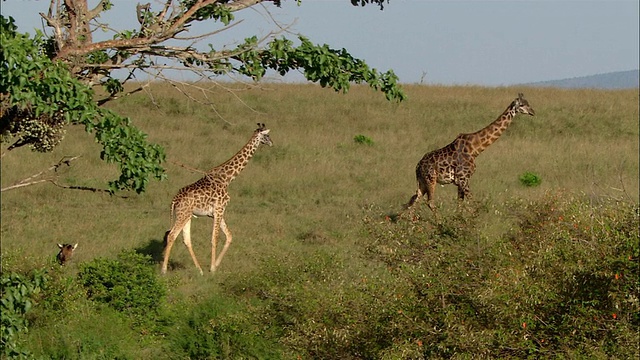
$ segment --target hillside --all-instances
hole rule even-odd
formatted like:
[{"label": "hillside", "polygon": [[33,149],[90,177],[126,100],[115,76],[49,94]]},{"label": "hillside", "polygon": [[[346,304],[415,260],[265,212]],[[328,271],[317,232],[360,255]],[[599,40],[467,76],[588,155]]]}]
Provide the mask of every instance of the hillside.
[{"label": "hillside", "polygon": [[636,70],[622,71],[578,77],[564,79],[544,81],[525,84],[529,86],[542,87],[573,88],[613,89],[624,89],[639,88],[639,75],[640,71],[637,68]]},{"label": "hillside", "polygon": [[[127,117],[167,151],[166,181],[151,181],[145,194],[96,192],[62,188],[46,182],[2,192],[0,227],[1,245],[0,309],[2,317],[0,360],[24,350],[33,359],[282,359],[520,359],[527,358],[640,359],[638,236],[639,163],[638,90],[571,90],[551,88],[406,86],[407,101],[396,105],[362,84],[343,94],[314,85],[271,85],[231,93],[232,87],[200,82],[198,86],[213,93],[189,90],[159,83],[109,104],[109,109]],[[230,199],[223,218],[234,239],[216,273],[210,273],[213,221],[201,216],[190,224],[192,247],[206,274],[201,276],[180,236],[172,250],[167,274],[161,275],[165,232],[171,225],[171,201],[179,189],[203,177],[198,171],[223,163],[248,142],[258,123],[266,123],[273,146],[260,146],[246,167],[228,187]],[[416,191],[416,165],[427,152],[449,144],[459,134],[477,131],[497,119],[522,90],[536,116],[518,115],[502,136],[479,156],[470,182],[472,197],[459,204],[456,185],[437,186],[432,212],[423,199],[412,211],[398,214]],[[82,126],[69,126],[65,140],[50,153],[34,153],[26,146],[10,151],[0,161],[0,182],[6,187],[47,169],[68,155],[81,158],[46,175],[61,185],[98,188],[118,174],[116,166],[100,160],[100,147]],[[65,267],[54,262],[59,243],[79,244]],[[217,251],[227,243],[221,231]]]}]

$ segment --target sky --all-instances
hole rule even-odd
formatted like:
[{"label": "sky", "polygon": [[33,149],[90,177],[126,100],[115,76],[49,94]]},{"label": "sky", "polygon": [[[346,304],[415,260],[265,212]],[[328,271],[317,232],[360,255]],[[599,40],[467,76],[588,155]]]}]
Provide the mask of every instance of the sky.
[{"label": "sky", "polygon": [[[237,20],[244,19],[238,25],[210,39],[216,49],[254,35],[263,36],[279,29],[274,22],[286,27],[287,32],[276,35],[295,39],[295,34],[302,34],[315,43],[326,44],[335,49],[345,48],[355,57],[365,60],[369,66],[382,71],[393,70],[403,83],[454,85],[503,86],[639,69],[639,0],[611,0],[589,1],[568,0],[506,1],[466,0],[391,0],[382,11],[376,6],[353,7],[348,0],[300,0],[283,0],[281,9],[269,2],[235,13]],[[38,12],[47,12],[49,1],[21,0],[0,1],[2,15],[16,18],[19,31],[33,33],[34,29],[43,29]],[[136,0],[112,0],[114,8],[102,16],[100,20],[120,29],[131,29],[139,27],[135,17]],[[192,27],[191,33],[215,30],[210,24]],[[152,2],[152,9],[159,11],[164,0],[143,0]],[[302,75],[287,76],[286,81],[302,81]],[[89,0],[90,6],[99,1]]]}]

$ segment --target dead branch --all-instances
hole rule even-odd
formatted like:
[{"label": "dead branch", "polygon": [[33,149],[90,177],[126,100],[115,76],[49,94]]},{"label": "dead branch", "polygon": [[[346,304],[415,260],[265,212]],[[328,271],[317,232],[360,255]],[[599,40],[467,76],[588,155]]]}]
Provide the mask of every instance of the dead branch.
[{"label": "dead branch", "polygon": [[192,172],[203,174],[206,174],[206,171],[204,171],[194,168],[172,160],[171,163],[173,163],[173,164],[186,169]]},{"label": "dead branch", "polygon": [[46,179],[39,178],[44,174],[50,172],[57,172],[60,166],[64,165],[71,166],[71,162],[81,157],[82,156],[74,156],[72,157],[63,157],[59,162],[40,172],[22,180],[14,184],[4,188],[0,189],[0,192],[2,192],[27,186],[28,186],[52,180],[48,178]]},{"label": "dead branch", "polygon": [[117,196],[121,198],[128,198],[128,196],[127,196],[112,194],[109,190],[83,186],[67,185],[60,184],[58,183],[54,180],[50,179],[51,180],[41,180],[44,181],[48,181],[55,185],[61,188],[75,190],[79,190],[95,192],[99,192],[108,193],[111,195]]},{"label": "dead branch", "polygon": [[1,189],[0,192],[4,192],[5,191],[19,188],[37,184],[40,183],[49,181],[49,179],[39,179],[41,180],[36,180],[29,182],[24,183],[20,183],[10,186],[6,187]]}]

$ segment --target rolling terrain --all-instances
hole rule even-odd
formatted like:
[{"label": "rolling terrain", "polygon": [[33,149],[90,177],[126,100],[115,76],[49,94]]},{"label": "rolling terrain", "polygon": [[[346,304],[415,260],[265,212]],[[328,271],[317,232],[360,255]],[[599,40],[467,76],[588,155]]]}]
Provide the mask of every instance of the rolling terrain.
[{"label": "rolling terrain", "polygon": [[[165,148],[167,180],[152,183],[143,195],[69,190],[44,183],[1,193],[2,273],[31,277],[35,269],[47,272],[47,286],[33,297],[33,306],[27,314],[29,332],[21,332],[15,343],[36,358],[97,359],[187,359],[192,358],[323,359],[520,358],[638,358],[638,231],[639,165],[638,90],[561,89],[545,87],[476,87],[406,86],[408,101],[394,105],[367,87],[355,86],[345,95],[311,85],[272,85],[229,93],[227,88],[208,83],[212,94],[205,100],[199,91],[190,95],[211,105],[192,102],[168,85],[155,84],[150,89],[152,96],[138,92],[109,106],[127,117]],[[229,188],[230,200],[225,217],[234,239],[217,273],[199,275],[180,239],[173,247],[167,276],[160,276],[164,232],[170,227],[170,203],[177,190],[203,176],[193,169],[207,170],[231,158],[247,141],[258,123],[265,123],[274,146],[260,148]],[[423,204],[410,216],[398,216],[416,188],[415,166],[426,152],[445,146],[460,133],[474,132],[494,121],[521,91],[537,113],[534,117],[519,115],[501,137],[478,157],[471,183],[473,198],[459,207],[455,186],[438,186],[435,195],[438,217]],[[1,177],[3,187],[42,171],[66,156],[82,156],[54,174],[61,184],[103,188],[117,170],[99,159],[99,148],[82,128],[71,128],[62,144],[49,154],[31,153],[25,146],[3,157]],[[193,248],[202,266],[210,262],[211,219],[199,217],[191,222]],[[79,243],[69,264],[61,268],[55,261],[58,243]],[[537,176],[536,183],[523,181],[525,173]]]},{"label": "rolling terrain", "polygon": [[636,70],[622,71],[599,74],[564,79],[536,82],[527,84],[528,86],[541,87],[566,88],[581,89],[588,88],[595,89],[638,89],[640,85],[639,77],[640,72],[637,68]]}]

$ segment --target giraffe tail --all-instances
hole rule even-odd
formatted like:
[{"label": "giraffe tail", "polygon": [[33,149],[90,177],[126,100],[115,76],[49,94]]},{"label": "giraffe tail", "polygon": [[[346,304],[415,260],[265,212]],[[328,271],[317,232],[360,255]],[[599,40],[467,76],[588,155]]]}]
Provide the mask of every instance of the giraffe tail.
[{"label": "giraffe tail", "polygon": [[405,210],[408,209],[413,206],[413,205],[416,201],[418,198],[418,194],[414,194],[410,199],[408,203],[403,206]]},{"label": "giraffe tail", "polygon": [[164,235],[163,240],[163,244],[166,246],[168,242],[168,237],[170,233],[170,230],[167,230]]},{"label": "giraffe tail", "polygon": [[175,202],[172,201],[170,209],[170,226],[169,230],[166,231],[163,238],[163,241],[165,245],[166,246],[168,239],[168,237],[170,233],[174,222]]},{"label": "giraffe tail", "polygon": [[[170,229],[173,225],[174,221],[174,214],[175,202],[172,201],[170,209]],[[169,231],[166,232],[168,233],[170,231],[169,229]]]}]

